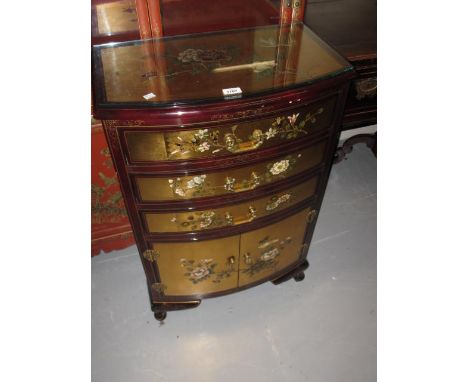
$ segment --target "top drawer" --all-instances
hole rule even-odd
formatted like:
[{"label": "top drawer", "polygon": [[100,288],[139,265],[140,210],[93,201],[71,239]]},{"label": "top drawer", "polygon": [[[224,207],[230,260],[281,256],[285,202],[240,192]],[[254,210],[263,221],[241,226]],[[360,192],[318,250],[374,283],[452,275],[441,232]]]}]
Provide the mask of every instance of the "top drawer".
[{"label": "top drawer", "polygon": [[267,118],[206,128],[202,126],[192,129],[167,130],[137,127],[123,130],[121,137],[127,162],[131,164],[142,164],[146,162],[172,161],[223,156],[242,153],[262,148],[278,145],[286,141],[317,133],[324,130],[330,126],[332,122],[337,96],[333,96],[299,109],[295,109],[287,113]]}]

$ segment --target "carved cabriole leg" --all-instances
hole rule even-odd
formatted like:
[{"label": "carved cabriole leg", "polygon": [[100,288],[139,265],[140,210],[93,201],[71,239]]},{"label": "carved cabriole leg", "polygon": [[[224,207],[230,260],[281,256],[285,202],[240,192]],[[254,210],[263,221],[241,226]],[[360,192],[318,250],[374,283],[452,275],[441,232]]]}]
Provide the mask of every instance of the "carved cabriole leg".
[{"label": "carved cabriole leg", "polygon": [[377,156],[377,133],[372,134],[359,134],[349,138],[345,141],[341,147],[337,148],[334,159],[334,164],[341,162],[344,159],[346,159],[346,155],[352,152],[354,145],[360,143],[365,143],[368,148],[372,150],[375,156]]},{"label": "carved cabriole leg", "polygon": [[304,271],[309,267],[309,264],[306,259],[304,262],[303,262],[298,266],[294,269],[279,278],[272,281],[273,285],[277,285],[293,278],[297,281],[302,281],[305,277]]}]

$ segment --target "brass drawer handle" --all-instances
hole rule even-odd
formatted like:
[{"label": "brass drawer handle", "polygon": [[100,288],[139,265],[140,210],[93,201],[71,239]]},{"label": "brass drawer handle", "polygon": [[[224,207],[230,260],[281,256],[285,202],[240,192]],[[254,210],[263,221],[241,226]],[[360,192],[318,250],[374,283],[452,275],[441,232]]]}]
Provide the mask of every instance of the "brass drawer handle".
[{"label": "brass drawer handle", "polygon": [[249,252],[248,252],[243,255],[244,256],[244,260],[245,264],[249,265],[252,264],[253,261],[251,257]]},{"label": "brass drawer handle", "polygon": [[244,142],[239,142],[239,140],[233,133],[229,133],[225,134],[224,139],[225,145],[227,150],[232,153],[239,153],[253,150],[257,148],[263,144],[262,131],[260,130],[254,130],[252,136],[252,140]]},{"label": "brass drawer handle", "polygon": [[[257,217],[256,213],[257,213],[256,207],[250,206],[248,208],[248,215],[245,217],[234,220],[231,214],[230,213],[226,213],[225,217],[229,225],[235,225],[244,224],[250,222],[251,222]],[[229,214],[230,219],[229,221],[227,217]]]}]

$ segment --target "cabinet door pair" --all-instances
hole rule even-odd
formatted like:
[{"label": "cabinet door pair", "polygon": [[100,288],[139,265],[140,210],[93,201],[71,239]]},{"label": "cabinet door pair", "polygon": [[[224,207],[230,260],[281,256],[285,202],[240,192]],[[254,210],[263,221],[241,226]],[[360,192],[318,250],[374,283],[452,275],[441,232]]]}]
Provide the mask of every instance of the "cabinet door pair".
[{"label": "cabinet door pair", "polygon": [[156,262],[165,296],[185,296],[214,293],[244,286],[265,279],[298,261],[302,254],[305,231],[309,221],[310,209],[306,209],[281,221],[256,230],[238,235],[212,240],[175,243],[154,243],[153,248],[158,254]]}]

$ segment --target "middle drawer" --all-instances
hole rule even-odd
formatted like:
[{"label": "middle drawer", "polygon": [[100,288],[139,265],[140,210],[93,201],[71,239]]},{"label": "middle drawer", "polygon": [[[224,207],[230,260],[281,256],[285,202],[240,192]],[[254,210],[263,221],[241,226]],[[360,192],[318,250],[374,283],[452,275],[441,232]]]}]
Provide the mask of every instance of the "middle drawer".
[{"label": "middle drawer", "polygon": [[327,141],[324,140],[302,150],[280,157],[252,165],[233,168],[226,168],[220,171],[194,174],[189,176],[161,177],[142,175],[135,175],[134,180],[140,201],[149,203],[153,202],[190,199],[249,191],[261,186],[273,183],[311,169],[323,162]]},{"label": "middle drawer", "polygon": [[165,212],[143,212],[143,218],[148,233],[165,233],[197,231],[244,224],[269,215],[289,207],[315,195],[319,177],[318,175],[293,187],[271,195],[241,203],[233,204],[223,207],[206,210],[197,211]]}]

